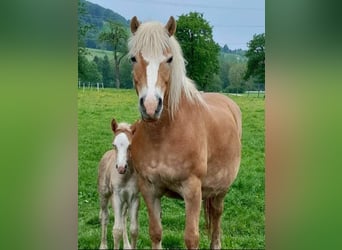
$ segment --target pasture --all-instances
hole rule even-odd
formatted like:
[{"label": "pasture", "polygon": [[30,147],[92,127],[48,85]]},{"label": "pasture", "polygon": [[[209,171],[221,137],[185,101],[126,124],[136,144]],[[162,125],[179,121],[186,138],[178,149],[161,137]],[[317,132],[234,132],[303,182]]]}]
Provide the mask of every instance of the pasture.
[{"label": "pasture", "polygon": [[[98,249],[100,242],[99,200],[97,190],[97,178],[98,164],[104,152],[112,148],[113,134],[111,128],[111,121],[114,116],[119,122],[125,121],[131,123],[139,119],[137,95],[134,90],[121,90],[107,89],[98,91],[88,89],[84,90],[80,89],[78,93],[78,220],[78,249]],[[239,249],[243,248],[254,249],[265,248],[265,178],[264,113],[264,98],[258,98],[253,95],[244,96],[230,96],[241,107],[243,118],[242,155],[240,170],[237,178],[226,197],[224,211],[222,218],[222,248],[229,249]],[[184,202],[180,200],[162,198],[162,216],[163,234],[162,243],[164,248],[185,248],[183,239],[185,216]],[[148,231],[148,219],[146,207],[142,198],[139,213],[139,224],[140,228],[137,246],[139,249],[151,247]],[[200,248],[208,248],[210,243],[206,233],[204,220],[201,215],[200,226]],[[108,231],[108,247],[113,248],[112,228],[113,224],[113,213],[110,207],[110,219]]]}]

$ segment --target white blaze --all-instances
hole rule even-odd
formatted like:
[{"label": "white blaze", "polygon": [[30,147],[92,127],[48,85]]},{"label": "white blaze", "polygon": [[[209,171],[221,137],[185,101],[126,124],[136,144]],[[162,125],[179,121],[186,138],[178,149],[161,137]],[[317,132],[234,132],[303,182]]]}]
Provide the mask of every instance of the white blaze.
[{"label": "white blaze", "polygon": [[120,133],[120,134],[116,136],[114,140],[113,145],[115,145],[117,150],[117,165],[119,166],[123,166],[127,164],[127,150],[129,145],[129,141],[125,133]]},{"label": "white blaze", "polygon": [[151,60],[148,64],[147,69],[146,76],[147,74],[147,79],[148,93],[149,93],[153,94],[155,90],[156,86],[157,78],[158,76],[159,64],[157,61]]},{"label": "white blaze", "polygon": [[143,55],[144,60],[147,62],[146,74],[147,80],[147,87],[142,89],[141,93],[140,94],[139,98],[145,97],[144,101],[144,105],[146,110],[146,113],[151,116],[153,116],[158,106],[158,100],[159,98],[163,98],[163,94],[160,88],[161,87],[156,86],[158,78],[159,64],[166,58],[162,55],[157,58],[152,58],[148,56]]}]

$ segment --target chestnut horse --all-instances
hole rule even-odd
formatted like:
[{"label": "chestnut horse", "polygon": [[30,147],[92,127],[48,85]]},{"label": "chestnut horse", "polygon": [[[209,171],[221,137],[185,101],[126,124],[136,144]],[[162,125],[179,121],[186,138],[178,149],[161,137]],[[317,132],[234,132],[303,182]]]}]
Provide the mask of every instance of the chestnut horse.
[{"label": "chestnut horse", "polygon": [[[108,204],[110,199],[111,201],[115,216],[115,220],[113,229],[114,249],[119,249],[122,236],[124,249],[136,249],[136,246],[138,234],[138,219],[139,197],[137,177],[131,162],[130,149],[134,129],[134,125],[131,126],[125,123],[118,123],[113,119],[112,122],[112,129],[115,135],[115,138],[113,142],[114,149],[107,151],[103,156],[99,164],[98,177],[98,189],[100,200],[101,239],[100,249],[107,249],[107,226],[109,218],[108,211]],[[130,219],[131,245],[130,245],[127,234],[126,224],[127,212],[130,212]]]},{"label": "chestnut horse", "polygon": [[149,221],[149,232],[153,249],[162,249],[161,205],[160,201],[162,196],[176,197],[184,199],[186,214],[184,239],[187,249],[194,249],[199,247],[199,219],[202,199],[205,211],[211,242],[210,248],[221,248],[220,235],[220,226],[224,197],[237,175],[240,163],[242,126],[240,109],[232,100],[221,94],[207,93],[201,94],[190,79],[186,77],[185,63],[180,46],[174,36],[176,25],[175,19],[171,16],[166,26],[158,22],[152,22],[140,23],[137,18],[133,17],[130,24],[132,35],[129,41],[129,53],[133,66],[133,75],[135,87],[139,98],[139,108],[142,120],[137,126],[132,142],[132,155],[133,165],[137,172],[139,187],[148,209]]}]

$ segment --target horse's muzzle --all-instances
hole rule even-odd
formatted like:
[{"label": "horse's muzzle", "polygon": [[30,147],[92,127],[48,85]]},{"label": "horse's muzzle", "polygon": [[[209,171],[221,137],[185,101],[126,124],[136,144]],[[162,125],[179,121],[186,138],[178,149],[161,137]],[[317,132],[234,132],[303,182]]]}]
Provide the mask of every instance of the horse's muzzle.
[{"label": "horse's muzzle", "polygon": [[125,174],[127,170],[128,166],[127,164],[123,166],[118,166],[117,164],[116,168],[119,174]]},{"label": "horse's muzzle", "polygon": [[143,121],[153,121],[158,120],[161,114],[163,106],[163,102],[162,98],[156,95],[157,96],[151,97],[141,97],[139,101],[139,109],[141,113]]}]

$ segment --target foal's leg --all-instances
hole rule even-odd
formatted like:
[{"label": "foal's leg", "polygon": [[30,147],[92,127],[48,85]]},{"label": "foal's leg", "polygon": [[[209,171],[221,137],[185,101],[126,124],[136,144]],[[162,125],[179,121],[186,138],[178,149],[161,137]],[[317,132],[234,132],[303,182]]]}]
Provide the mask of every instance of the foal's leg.
[{"label": "foal's leg", "polygon": [[125,203],[122,210],[123,226],[123,245],[124,249],[131,249],[131,246],[128,239],[127,230],[127,209],[128,211],[127,203]]},{"label": "foal's leg", "polygon": [[136,249],[137,240],[138,236],[138,219],[139,201],[139,197],[137,194],[136,197],[134,197],[131,203],[130,210],[130,225],[131,241],[131,245],[132,249]]},{"label": "foal's leg", "polygon": [[110,197],[100,194],[100,213],[99,215],[101,223],[101,243],[99,249],[107,249],[107,227],[109,219],[108,218],[108,202]]},{"label": "foal's leg", "polygon": [[139,179],[139,183],[140,191],[145,201],[148,210],[149,218],[149,232],[152,243],[152,249],[162,249],[161,238],[162,240],[161,212],[160,195],[155,194],[155,190],[152,184],[148,183],[148,182],[141,179]]},{"label": "foal's leg", "polygon": [[113,196],[114,202],[113,200],[114,206],[114,211],[115,217],[113,230],[114,248],[115,249],[119,249],[120,245],[121,237],[122,239],[123,231],[124,219],[122,215],[123,208],[123,204],[121,201],[119,194],[115,191],[114,192]]},{"label": "foal's leg", "polygon": [[199,245],[199,221],[201,205],[202,194],[201,189],[201,181],[196,177],[192,177],[183,183],[184,190],[183,195],[185,203],[186,213],[186,218],[185,233],[184,238],[187,249],[198,249]]},{"label": "foal's leg", "polygon": [[212,225],[212,231],[210,248],[213,249],[221,249],[221,245],[220,234],[221,234],[220,230],[221,218],[223,210],[223,206],[224,196],[217,196],[211,199],[210,210],[211,214],[210,215],[209,214]]}]

